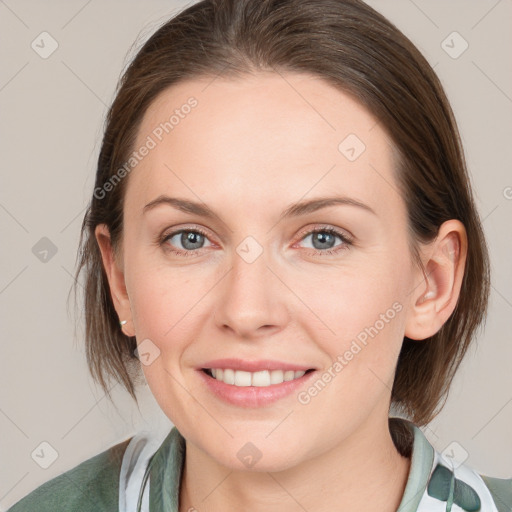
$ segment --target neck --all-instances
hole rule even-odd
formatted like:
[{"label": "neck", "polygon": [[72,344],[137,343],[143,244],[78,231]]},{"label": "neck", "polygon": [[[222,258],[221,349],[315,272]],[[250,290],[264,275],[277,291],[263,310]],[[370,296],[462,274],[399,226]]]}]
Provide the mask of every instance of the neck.
[{"label": "neck", "polygon": [[386,424],[386,428],[376,429],[360,428],[348,438],[330,450],[291,468],[276,472],[252,472],[233,470],[207,461],[208,455],[187,443],[185,463],[180,491],[180,512],[199,510],[206,512],[216,512],[232,510],[280,512],[284,510],[306,510],[318,512],[337,510],[394,512],[399,508],[409,474],[411,460],[400,455],[394,444]]}]

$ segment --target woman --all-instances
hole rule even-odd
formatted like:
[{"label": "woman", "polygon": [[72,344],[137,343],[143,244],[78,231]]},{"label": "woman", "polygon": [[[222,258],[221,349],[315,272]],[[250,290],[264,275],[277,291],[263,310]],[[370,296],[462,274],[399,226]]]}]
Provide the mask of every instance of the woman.
[{"label": "woman", "polygon": [[[482,476],[461,461],[436,452],[419,429],[438,415],[453,377],[486,313],[489,290],[489,260],[452,111],[435,73],[411,42],[383,17],[359,0],[205,0],[191,6],[161,27],[143,46],[126,72],[108,115],[91,203],[83,222],[78,273],[85,273],[86,338],[90,371],[107,392],[110,377],[122,383],[135,399],[135,381],[140,370],[163,411],[176,426],[164,438],[134,436],[40,487],[9,510],[118,510],[175,511],[260,510],[503,511],[512,506],[512,481]],[[390,407],[405,418],[390,416]]]}]

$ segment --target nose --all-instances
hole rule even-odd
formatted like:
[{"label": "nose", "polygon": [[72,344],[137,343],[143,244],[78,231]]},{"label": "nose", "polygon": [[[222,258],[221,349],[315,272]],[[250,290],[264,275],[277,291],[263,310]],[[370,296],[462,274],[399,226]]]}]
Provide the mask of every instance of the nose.
[{"label": "nose", "polygon": [[269,268],[265,251],[252,262],[237,253],[234,254],[232,267],[217,288],[216,304],[214,318],[218,327],[224,331],[229,331],[238,338],[251,339],[263,336],[267,336],[284,328],[289,318],[288,310],[286,302],[289,292],[275,270]]}]

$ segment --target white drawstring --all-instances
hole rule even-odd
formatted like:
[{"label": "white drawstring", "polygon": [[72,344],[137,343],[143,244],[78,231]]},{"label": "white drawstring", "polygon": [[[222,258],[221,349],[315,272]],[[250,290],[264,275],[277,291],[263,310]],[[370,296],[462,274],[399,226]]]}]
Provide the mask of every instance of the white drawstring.
[{"label": "white drawstring", "polygon": [[446,512],[451,512],[451,510],[453,503],[454,499],[455,479],[455,468],[452,466],[451,474],[450,489],[446,504]]},{"label": "white drawstring", "polygon": [[119,512],[149,512],[149,487],[148,483],[149,475],[148,467],[150,459],[163,442],[169,433],[171,426],[167,425],[163,425],[151,431],[143,431],[134,436],[130,441],[125,451],[121,465],[119,485]]}]

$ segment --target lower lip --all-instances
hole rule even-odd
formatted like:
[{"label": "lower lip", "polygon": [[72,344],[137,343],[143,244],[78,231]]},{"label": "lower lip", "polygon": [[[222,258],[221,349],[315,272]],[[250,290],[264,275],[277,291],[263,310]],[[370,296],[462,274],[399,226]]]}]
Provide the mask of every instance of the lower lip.
[{"label": "lower lip", "polygon": [[300,378],[285,382],[264,387],[252,386],[244,386],[242,387],[228,384],[211,377],[202,370],[197,370],[200,376],[208,387],[216,396],[229,403],[240,407],[251,408],[262,407],[273,403],[291,394],[306,383],[317,371],[311,371],[305,374]]}]

